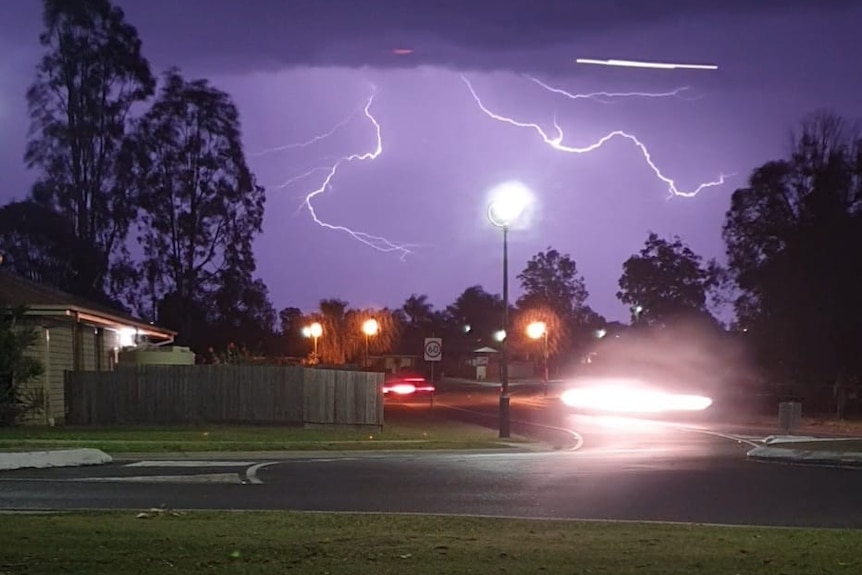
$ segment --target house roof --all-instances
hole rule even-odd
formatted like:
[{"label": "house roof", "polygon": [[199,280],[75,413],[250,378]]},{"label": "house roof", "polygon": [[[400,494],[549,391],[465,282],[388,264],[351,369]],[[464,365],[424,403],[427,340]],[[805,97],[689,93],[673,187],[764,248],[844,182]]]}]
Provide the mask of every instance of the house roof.
[{"label": "house roof", "polygon": [[79,317],[84,320],[95,321],[101,320],[105,323],[125,326],[136,329],[147,335],[168,338],[177,335],[174,331],[159,327],[123,312],[27,279],[8,271],[0,269],[0,302],[15,306],[26,305],[29,314],[42,315]]},{"label": "house roof", "polygon": [[483,347],[473,350],[473,353],[498,353],[498,350],[491,347]]}]

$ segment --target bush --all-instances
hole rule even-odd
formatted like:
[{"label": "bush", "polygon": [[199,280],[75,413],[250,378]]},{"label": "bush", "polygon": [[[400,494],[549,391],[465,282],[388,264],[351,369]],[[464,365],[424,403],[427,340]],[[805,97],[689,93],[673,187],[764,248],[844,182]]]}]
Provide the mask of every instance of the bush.
[{"label": "bush", "polygon": [[23,414],[40,410],[42,403],[41,391],[25,389],[26,384],[44,373],[44,368],[40,361],[33,357],[27,356],[26,351],[38,340],[38,332],[34,329],[26,326],[23,321],[25,316],[26,308],[0,304],[0,426],[9,426],[17,423]]}]

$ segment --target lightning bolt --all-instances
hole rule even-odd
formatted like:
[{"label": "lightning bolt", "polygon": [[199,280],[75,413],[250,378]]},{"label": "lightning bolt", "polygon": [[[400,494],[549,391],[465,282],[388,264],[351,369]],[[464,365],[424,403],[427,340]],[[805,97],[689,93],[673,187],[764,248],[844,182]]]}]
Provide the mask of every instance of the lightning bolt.
[{"label": "lightning bolt", "polygon": [[565,97],[572,100],[590,99],[604,103],[609,103],[603,99],[628,98],[636,97],[647,98],[655,98],[678,97],[691,101],[700,99],[696,97],[686,98],[682,95],[690,89],[688,86],[679,87],[671,91],[661,92],[612,92],[602,91],[583,94],[574,94],[560,88],[551,86],[535,77],[524,75],[525,78],[548,91]]},{"label": "lightning bolt", "polygon": [[538,124],[519,121],[493,112],[485,105],[466,76],[462,75],[461,77],[481,111],[489,117],[500,122],[521,128],[530,129],[536,132],[545,143],[554,149],[563,152],[575,154],[584,154],[597,150],[610,141],[619,138],[628,140],[638,148],[647,164],[657,178],[668,186],[669,198],[676,196],[692,198],[705,189],[722,185],[730,175],[720,174],[717,180],[700,184],[697,188],[691,191],[681,191],[676,185],[674,180],[664,175],[655,163],[647,147],[635,136],[620,130],[616,130],[607,134],[592,144],[580,147],[571,146],[563,143],[564,137],[563,131],[555,118],[553,123],[557,134],[552,137]]},{"label": "lightning bolt", "polygon": [[331,168],[328,166],[319,166],[310,169],[302,173],[292,177],[277,185],[272,187],[275,189],[283,189],[289,187],[295,183],[305,179],[316,173],[329,170]]},{"label": "lightning bolt", "polygon": [[[316,224],[330,230],[346,233],[356,240],[376,250],[383,252],[395,252],[400,254],[400,259],[404,260],[408,254],[413,253],[410,248],[415,248],[416,244],[397,244],[383,237],[357,231],[344,226],[331,224],[320,219],[313,205],[313,199],[322,194],[328,189],[339,170],[343,165],[358,161],[372,161],[381,155],[383,151],[382,129],[380,124],[370,111],[376,95],[376,90],[372,90],[371,94],[361,110],[366,119],[371,123],[374,128],[376,136],[376,145],[372,151],[347,155],[336,160],[331,166],[324,168],[315,168],[299,176],[293,180],[305,178],[317,171],[326,171],[326,175],[320,186],[306,195],[301,207],[307,208]],[[336,126],[330,134],[335,132],[341,126]]]},{"label": "lightning bolt", "polygon": [[339,122],[332,128],[328,131],[313,137],[303,142],[293,143],[263,150],[249,154],[252,157],[259,157],[270,154],[288,150],[307,147],[332,136],[351,121],[362,107],[357,107],[347,116]]}]

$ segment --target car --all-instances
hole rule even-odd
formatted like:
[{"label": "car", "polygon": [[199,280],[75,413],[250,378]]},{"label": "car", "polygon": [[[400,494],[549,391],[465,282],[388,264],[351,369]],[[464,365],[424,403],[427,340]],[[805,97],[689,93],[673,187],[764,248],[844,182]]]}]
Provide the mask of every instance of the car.
[{"label": "car", "polygon": [[436,390],[435,386],[421,375],[409,373],[399,373],[397,374],[391,374],[384,382],[382,389],[385,398],[389,397],[392,398],[397,397],[406,398],[421,395],[433,394]]},{"label": "car", "polygon": [[714,403],[710,397],[654,387],[636,379],[620,378],[591,378],[580,380],[573,386],[561,393],[560,400],[564,405],[579,412],[594,414],[627,415],[654,415],[685,412],[695,412],[707,410]]}]

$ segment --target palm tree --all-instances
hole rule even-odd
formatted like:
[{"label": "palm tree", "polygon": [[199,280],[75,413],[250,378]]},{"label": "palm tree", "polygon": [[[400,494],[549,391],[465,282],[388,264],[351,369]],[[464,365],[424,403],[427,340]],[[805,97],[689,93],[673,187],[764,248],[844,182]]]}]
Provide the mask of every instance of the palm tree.
[{"label": "palm tree", "polygon": [[390,309],[349,309],[347,302],[339,299],[324,299],[319,303],[319,312],[309,315],[306,319],[307,324],[317,320],[323,326],[323,333],[318,343],[318,352],[321,362],[332,365],[361,362],[365,352],[366,335],[362,331],[363,323],[369,319],[375,319],[379,325],[378,333],[368,338],[369,353],[377,355],[390,352],[400,338],[401,332],[400,322]]},{"label": "palm tree", "polygon": [[337,299],[322,299],[319,304],[319,317],[308,318],[312,321],[319,321],[324,329],[318,344],[318,353],[321,363],[338,365],[346,363],[348,350],[344,339],[347,326],[348,302]]},{"label": "palm tree", "polygon": [[401,308],[406,317],[409,325],[414,328],[420,327],[432,321],[434,313],[432,304],[428,303],[428,296],[424,294],[420,295],[416,294],[412,294],[404,303]]},{"label": "palm tree", "polygon": [[[346,315],[344,341],[348,359],[357,364],[364,356],[367,337],[369,355],[378,355],[391,352],[399,340],[401,333],[401,327],[392,311],[386,308],[380,309],[365,308],[349,310]],[[375,319],[378,325],[378,331],[375,335],[368,337],[364,334],[362,327],[368,319]]]}]

